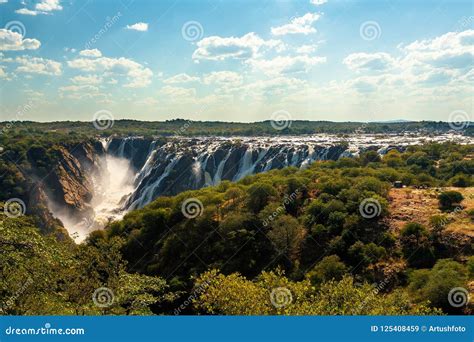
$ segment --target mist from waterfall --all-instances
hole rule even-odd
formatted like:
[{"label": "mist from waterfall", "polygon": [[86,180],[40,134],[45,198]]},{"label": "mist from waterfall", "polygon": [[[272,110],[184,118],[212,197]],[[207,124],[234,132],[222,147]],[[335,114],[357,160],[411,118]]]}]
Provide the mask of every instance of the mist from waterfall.
[{"label": "mist from waterfall", "polygon": [[133,182],[135,175],[133,168],[129,160],[125,158],[120,158],[106,154],[103,158],[105,162],[106,168],[105,172],[101,172],[94,180],[94,196],[91,203],[95,213],[94,222],[103,227],[110,221],[122,217],[124,212],[119,209],[126,196],[130,194],[134,188]]},{"label": "mist from waterfall", "polygon": [[70,235],[77,244],[83,242],[92,231],[102,229],[111,221],[122,218],[125,213],[121,208],[121,204],[124,200],[134,189],[133,182],[135,175],[133,168],[129,160],[125,158],[121,158],[106,154],[107,155],[99,157],[100,171],[91,176],[94,187],[94,193],[90,204],[92,208],[92,215],[86,216],[79,220],[66,209],[50,201],[48,205],[54,216],[61,220]]}]

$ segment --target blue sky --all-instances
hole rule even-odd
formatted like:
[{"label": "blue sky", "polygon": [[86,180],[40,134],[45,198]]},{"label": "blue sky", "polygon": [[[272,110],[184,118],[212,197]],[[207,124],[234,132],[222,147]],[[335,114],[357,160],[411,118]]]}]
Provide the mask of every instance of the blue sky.
[{"label": "blue sky", "polygon": [[272,118],[272,113],[283,110],[289,113],[292,119],[347,121],[374,121],[400,119],[449,121],[453,112],[463,112],[467,119],[472,120],[474,33],[473,5],[471,1],[343,1],[335,0],[269,1],[111,0],[46,0],[28,1],[0,0],[0,81],[0,121],[31,120],[91,120],[96,112],[107,109],[116,119],[163,120],[178,118],[227,121],[258,121]]}]

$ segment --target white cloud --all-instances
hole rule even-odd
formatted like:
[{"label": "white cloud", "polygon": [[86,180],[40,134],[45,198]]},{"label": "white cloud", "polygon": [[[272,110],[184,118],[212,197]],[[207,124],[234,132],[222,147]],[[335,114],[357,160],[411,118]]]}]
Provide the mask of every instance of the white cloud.
[{"label": "white cloud", "polygon": [[306,81],[300,80],[295,78],[281,77],[271,78],[273,79],[263,80],[259,80],[245,85],[240,88],[238,94],[243,99],[249,99],[257,101],[262,100],[266,97],[270,98],[275,97],[279,97],[286,96],[290,93],[296,91],[300,91],[306,87],[307,85]]},{"label": "white cloud", "polygon": [[29,73],[48,75],[53,75],[57,76],[62,74],[62,68],[61,63],[52,60],[35,57],[23,56],[21,57],[17,57],[14,61],[21,65],[16,68],[16,72]]},{"label": "white cloud", "polygon": [[239,74],[235,72],[229,71],[221,71],[217,72],[213,72],[203,76],[203,83],[207,85],[215,84],[226,87],[235,87],[241,85],[243,82],[243,77]]},{"label": "white cloud", "polygon": [[305,35],[316,32],[316,28],[312,27],[313,23],[317,21],[320,17],[320,13],[307,13],[301,17],[293,18],[290,23],[282,26],[276,27],[272,27],[271,30],[272,34],[277,36],[291,34],[303,34]]},{"label": "white cloud", "polygon": [[26,15],[35,16],[39,14],[46,14],[43,12],[27,9],[28,8],[21,8],[16,10],[15,9],[15,13],[23,15]]},{"label": "white cloud", "polygon": [[196,90],[193,88],[187,88],[168,86],[164,86],[166,87],[161,88],[160,93],[173,99],[180,98],[189,98],[187,99],[194,98],[196,95]]},{"label": "white cloud", "polygon": [[472,67],[474,56],[474,51],[473,47],[474,41],[474,30],[468,30],[460,32],[450,32],[436,38],[418,41],[418,40],[406,46],[399,46],[406,55],[402,63],[406,66],[410,66],[416,68],[426,66],[433,68],[454,69],[464,69]]},{"label": "white cloud", "polygon": [[304,56],[279,56],[269,60],[261,59],[252,59],[247,62],[255,69],[259,70],[268,75],[272,75],[273,76],[281,74],[287,74],[303,72],[308,72],[313,66],[327,62],[326,61],[326,57],[313,57],[302,55]]},{"label": "white cloud", "polygon": [[6,67],[0,66],[0,79],[7,79],[8,77],[7,73],[5,73],[4,68]]},{"label": "white cloud", "polygon": [[103,56],[99,49],[86,49],[79,52],[80,55],[86,57],[93,57],[95,58]]},{"label": "white cloud", "polygon": [[[60,0],[43,0],[41,1],[35,5],[35,9],[34,10],[26,8],[21,8],[16,10],[15,13],[25,15],[35,16],[39,14],[50,14],[50,12],[55,11],[59,11],[63,9],[63,8],[60,4]],[[26,3],[22,1],[22,5],[26,5]]]},{"label": "white cloud", "polygon": [[58,89],[62,92],[74,92],[83,91],[98,92],[99,88],[95,86],[91,85],[72,85],[68,86],[61,87]]},{"label": "white cloud", "polygon": [[131,30],[140,31],[145,32],[143,31],[148,31],[148,23],[140,22],[139,22],[132,25],[128,25],[127,24],[126,29]]},{"label": "white cloud", "polygon": [[71,85],[58,88],[60,98],[65,98],[78,100],[85,99],[101,99],[107,101],[108,95],[100,92],[98,87],[93,85]]},{"label": "white cloud", "polygon": [[299,54],[310,54],[316,51],[316,46],[314,45],[302,45],[296,49],[296,52]]},{"label": "white cloud", "polygon": [[457,75],[455,71],[449,70],[434,70],[419,75],[413,78],[413,81],[422,85],[429,86],[433,86],[437,85],[446,84],[455,79]]},{"label": "white cloud", "polygon": [[381,52],[373,53],[354,53],[346,57],[343,62],[347,67],[362,75],[354,79],[345,82],[343,86],[361,93],[374,92],[378,94],[393,94],[400,89],[404,89],[402,96],[409,94],[413,97],[427,99],[439,99],[453,93],[462,94],[472,92],[472,82],[467,81],[466,77],[472,70],[474,55],[472,44],[474,40],[474,29],[461,32],[450,32],[434,38],[414,42],[398,46],[402,54],[396,58],[386,53]]},{"label": "white cloud", "polygon": [[153,106],[158,104],[160,102],[156,99],[151,97],[146,97],[146,98],[138,100],[134,102],[136,105],[149,106]]},{"label": "white cloud", "polygon": [[187,83],[196,82],[200,81],[200,78],[187,75],[186,73],[182,73],[177,75],[176,75],[165,80],[163,80],[163,83],[168,84],[174,84]]},{"label": "white cloud", "polygon": [[37,4],[36,3],[35,9],[41,11],[47,12],[61,10],[63,9],[61,5],[60,4],[60,0],[42,0],[42,1]]},{"label": "white cloud", "polygon": [[132,60],[123,57],[117,58],[100,57],[95,59],[85,58],[78,58],[68,62],[68,66],[72,68],[81,70],[85,72],[105,73],[109,76],[117,75],[127,77],[128,83],[124,87],[135,88],[140,88],[148,86],[150,84],[153,73],[150,69]]},{"label": "white cloud", "polygon": [[394,66],[395,60],[387,53],[377,52],[379,53],[354,53],[347,56],[343,61],[343,62],[349,69],[360,72],[361,71],[386,71]]},{"label": "white cloud", "polygon": [[265,41],[256,34],[252,32],[240,37],[222,37],[216,36],[206,37],[197,43],[198,48],[194,52],[192,58],[196,60],[204,59],[213,60],[223,60],[228,58],[241,59],[248,59],[257,56],[263,49],[274,48],[282,48],[283,43],[278,40],[269,40]]},{"label": "white cloud", "polygon": [[317,6],[322,5],[328,2],[326,1],[328,0],[310,0],[310,3]]},{"label": "white cloud", "polygon": [[71,77],[71,81],[75,84],[83,85],[84,84],[99,84],[102,82],[102,78],[97,75],[87,75],[85,76],[79,75],[72,78]]},{"label": "white cloud", "polygon": [[4,4],[8,2],[8,0],[0,0],[0,4]]},{"label": "white cloud", "polygon": [[26,38],[25,40],[22,35],[16,32],[4,29],[0,29],[0,51],[16,51],[28,49],[31,50],[38,49],[41,44],[39,40]]}]

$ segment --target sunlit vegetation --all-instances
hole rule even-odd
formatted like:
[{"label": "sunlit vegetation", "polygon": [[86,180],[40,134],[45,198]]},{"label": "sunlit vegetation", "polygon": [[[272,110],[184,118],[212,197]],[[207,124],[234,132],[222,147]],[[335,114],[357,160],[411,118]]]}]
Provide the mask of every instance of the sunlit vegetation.
[{"label": "sunlit vegetation", "polygon": [[[126,268],[127,263],[122,257],[120,252],[121,240],[115,239],[77,246],[70,241],[58,241],[54,238],[42,236],[32,224],[31,220],[25,217],[8,218],[0,212],[0,315],[86,315],[109,314],[126,314],[143,315],[152,313],[150,307],[159,305],[174,299],[176,294],[172,293],[163,279],[144,275],[127,273]],[[109,298],[96,298],[96,300],[106,300],[107,307],[100,307],[94,304],[94,292],[100,288],[107,288]]]},{"label": "sunlit vegetation", "polygon": [[[289,315],[407,315],[440,314],[441,310],[429,308],[424,302],[416,305],[411,303],[407,293],[402,290],[397,290],[387,294],[379,293],[375,287],[368,284],[355,284],[353,277],[345,276],[339,281],[328,281],[318,287],[312,286],[310,281],[304,280],[296,282],[290,280],[279,272],[264,272],[252,282],[238,274],[224,275],[213,270],[202,275],[196,282],[197,286],[207,285],[207,289],[195,300],[195,306],[204,312],[210,314],[241,315],[274,315],[278,314]],[[272,296],[267,295],[275,291],[283,291],[279,295],[284,297],[278,301],[275,297],[272,304]]]},{"label": "sunlit vegetation", "polygon": [[[451,287],[467,288],[473,277],[472,240],[462,239],[443,229],[449,217],[434,217],[429,225],[408,221],[400,231],[392,229],[389,206],[391,186],[397,181],[408,187],[440,187],[456,184],[473,185],[474,161],[466,157],[474,153],[474,145],[427,144],[409,148],[403,153],[393,150],[381,157],[371,152],[364,153],[358,158],[314,163],[306,169],[287,168],[249,176],[236,183],[225,181],[217,186],[182,193],[172,197],[160,197],[142,209],[130,212],[120,221],[112,223],[105,230],[92,233],[85,244],[77,245],[38,230],[34,213],[18,218],[0,217],[0,297],[4,314],[167,314],[195,293],[194,301],[180,313],[193,314],[296,314],[300,315],[367,314],[410,314],[471,313],[472,307],[451,308],[446,298]],[[8,147],[13,154],[1,157],[1,198],[14,197],[27,191],[12,158],[17,156],[24,167],[47,168],[60,141],[38,141],[32,150],[19,140]],[[96,289],[102,287],[113,289],[114,304],[105,308],[97,307],[91,299]],[[281,286],[291,292],[291,302],[279,308],[271,302],[271,291]],[[183,216],[182,205],[190,197],[202,203],[203,210],[194,219]],[[463,199],[452,193],[442,192],[439,199],[442,207],[457,205],[463,211]],[[375,204],[375,215],[362,214],[361,205],[366,199]]]},{"label": "sunlit vegetation", "polygon": [[[109,136],[112,134],[127,135],[139,135],[150,136],[154,135],[167,136],[178,136],[215,135],[227,136],[290,135],[327,133],[338,134],[348,134],[360,131],[362,126],[365,133],[389,133],[412,132],[417,131],[427,133],[449,132],[453,128],[446,122],[423,121],[419,122],[403,122],[377,123],[314,121],[307,121],[295,120],[286,128],[282,130],[275,130],[272,126],[270,121],[257,122],[253,123],[194,121],[190,121],[182,119],[176,119],[159,122],[148,122],[132,120],[116,120],[108,125],[109,129],[98,131],[91,122],[67,121],[42,123],[34,122],[21,122],[3,123],[2,128],[5,133],[13,135],[18,134],[24,137],[31,136],[40,136],[46,133],[52,136],[59,134],[67,134],[71,140],[84,135],[90,136],[95,135]],[[464,128],[463,133],[467,135],[473,135],[472,125]]]},{"label": "sunlit vegetation", "polygon": [[[358,283],[385,284],[380,292],[387,295],[383,300],[391,301],[391,292],[401,290],[411,283],[411,270],[432,268],[441,258],[456,257],[454,262],[465,268],[465,256],[472,254],[472,246],[464,240],[458,240],[443,229],[444,223],[437,229],[410,221],[398,232],[390,229],[390,215],[388,211],[389,191],[394,181],[401,180],[407,186],[438,186],[448,184],[451,177],[462,174],[472,182],[472,161],[452,157],[454,150],[462,156],[471,152],[472,146],[448,145],[413,146],[405,153],[392,151],[381,159],[369,154],[358,158],[316,163],[305,170],[288,168],[251,176],[237,183],[222,182],[219,186],[180,194],[174,197],[161,197],[141,210],[128,213],[123,220],[112,224],[107,231],[97,233],[103,240],[118,236],[126,240],[122,252],[132,267],[132,271],[169,278],[176,290],[191,291],[196,284],[190,279],[199,277],[210,269],[219,269],[220,279],[224,284],[248,286],[250,293],[240,300],[255,303],[245,309],[246,304],[230,303],[206,297],[206,290],[194,309],[208,313],[270,314],[276,312],[269,305],[268,298],[260,300],[252,296],[264,296],[257,279],[268,274],[262,272],[278,269],[284,271],[289,280],[300,286],[311,287],[302,296],[317,295],[319,289],[330,281],[333,286],[347,286],[346,290],[360,291]],[[434,297],[415,295],[414,291],[401,291],[399,305],[426,305],[450,312],[443,303],[434,304]],[[204,209],[200,216],[190,220],[182,214],[181,205],[187,198],[195,198],[202,202]],[[361,202],[369,198],[379,204],[376,216],[368,218],[361,215]],[[319,308],[304,309],[300,313],[324,314],[329,312],[348,313],[342,309]],[[233,294],[220,283],[216,288],[225,299]],[[387,306],[386,312],[410,314],[410,310]],[[468,277],[455,282],[467,289]],[[380,312],[370,308],[361,309],[360,314]],[[293,314],[298,310],[295,306],[288,309]],[[445,289],[438,296],[447,296]]]}]

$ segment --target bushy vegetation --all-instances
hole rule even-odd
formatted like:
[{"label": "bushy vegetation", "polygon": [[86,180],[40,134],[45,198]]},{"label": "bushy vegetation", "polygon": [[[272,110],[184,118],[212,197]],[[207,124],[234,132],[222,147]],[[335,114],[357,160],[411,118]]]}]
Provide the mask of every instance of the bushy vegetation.
[{"label": "bushy vegetation", "polygon": [[[447,122],[434,122],[430,121],[390,123],[378,123],[311,121],[294,120],[288,127],[282,130],[275,130],[269,121],[249,123],[240,123],[192,121],[181,119],[162,121],[148,122],[132,120],[115,120],[109,129],[100,131],[102,136],[110,136],[111,134],[128,135],[194,136],[198,135],[245,136],[268,135],[291,135],[324,133],[343,134],[352,133],[359,130],[363,124],[365,133],[379,133],[426,132],[433,133],[446,132],[452,129]],[[41,135],[46,131],[53,134],[64,133],[70,135],[77,136],[85,134],[89,136],[99,133],[91,122],[67,122],[63,121],[46,123],[28,122],[0,123],[0,131],[4,133],[15,132],[24,136]],[[472,128],[468,127],[463,131],[467,135],[472,135]]]},{"label": "bushy vegetation", "polygon": [[[472,247],[454,239],[442,229],[431,229],[415,222],[409,223],[399,232],[391,231],[387,223],[389,190],[393,181],[402,180],[405,184],[434,186],[444,184],[457,173],[463,173],[468,179],[473,176],[459,168],[458,158],[448,160],[454,150],[463,155],[472,147],[449,145],[416,146],[403,153],[392,151],[381,159],[363,154],[360,158],[316,163],[305,170],[288,168],[250,176],[237,183],[223,182],[218,186],[180,194],[176,196],[159,198],[144,208],[127,214],[123,220],[112,224],[107,231],[99,233],[106,239],[119,236],[125,240],[123,252],[133,271],[172,279],[175,290],[190,292],[196,284],[193,280],[210,269],[217,269],[230,280],[258,279],[268,270],[281,269],[292,282],[309,284],[317,290],[329,282],[354,285],[354,281],[370,284],[384,282],[382,292],[390,293],[409,284],[408,275],[412,269],[431,268],[439,259],[448,257],[461,248],[466,256],[472,253]],[[273,313],[267,310],[268,300],[258,303],[267,309],[221,308],[216,310],[216,304],[203,301],[194,308],[199,312],[203,308],[205,312]],[[202,203],[203,210],[200,216],[190,219],[182,214],[182,203],[191,197]],[[363,215],[363,202],[376,203],[374,216]],[[413,304],[434,300],[405,293]],[[216,286],[227,295],[226,286]],[[468,287],[466,278],[462,286]],[[438,302],[437,307],[447,309]],[[205,305],[211,305],[212,309],[205,309]]]},{"label": "bushy vegetation", "polygon": [[452,289],[459,288],[465,288],[468,277],[468,272],[466,266],[450,259],[440,259],[431,270],[423,269],[413,271],[410,275],[409,283],[409,290],[413,293],[416,298],[429,301],[434,306],[442,309],[448,313],[459,314],[463,312],[463,308],[454,306],[449,302],[450,298],[449,294]]},{"label": "bushy vegetation", "polygon": [[441,210],[452,210],[455,206],[460,204],[463,200],[464,198],[460,192],[456,191],[444,191],[446,192],[442,192],[438,197]]},{"label": "bushy vegetation", "polygon": [[[121,221],[112,223],[105,230],[93,232],[85,244],[76,246],[67,241],[58,241],[52,236],[40,235],[35,227],[34,216],[15,219],[2,219],[0,229],[0,270],[1,298],[15,298],[6,314],[166,314],[192,295],[195,300],[180,313],[225,314],[425,314],[471,312],[469,306],[452,311],[443,299],[450,285],[467,288],[472,272],[472,244],[461,239],[454,239],[435,218],[428,227],[417,222],[408,223],[400,232],[389,228],[389,192],[393,182],[399,181],[408,186],[447,186],[462,177],[472,184],[474,162],[465,157],[473,153],[473,145],[428,144],[409,148],[403,153],[393,150],[381,158],[371,152],[363,153],[359,158],[317,162],[305,169],[287,168],[249,176],[236,183],[225,181],[216,186],[182,193],[172,197],[160,197],[142,209],[130,212]],[[11,162],[10,154],[1,161],[8,178],[2,180],[2,197],[13,196],[21,173]],[[22,157],[26,167],[34,161],[37,167],[47,167],[59,142],[33,150],[34,158]],[[91,300],[94,290],[100,287],[112,288],[116,296],[114,305],[105,309],[97,308]],[[292,295],[292,304],[281,307],[273,305],[270,296],[273,289],[286,287]],[[188,198],[203,205],[197,217],[184,216],[182,206]],[[15,294],[30,275],[33,281],[19,296]],[[21,145],[10,150],[21,151]],[[449,275],[450,282],[442,282]]]},{"label": "bushy vegetation", "polygon": [[196,282],[196,286],[206,286],[206,290],[195,300],[195,306],[200,310],[208,314],[241,315],[275,315],[279,314],[288,315],[405,315],[440,314],[439,310],[430,308],[424,303],[413,306],[406,292],[397,290],[389,294],[378,294],[376,288],[368,284],[356,285],[352,277],[346,276],[339,281],[328,281],[319,287],[315,287],[307,280],[296,282],[290,280],[279,272],[263,272],[254,281],[250,281],[236,273],[226,276],[214,270],[212,270],[202,275]]},{"label": "bushy vegetation", "polygon": [[[150,306],[158,307],[174,300],[177,294],[170,292],[166,281],[160,278],[126,272],[127,263],[120,254],[121,240],[115,238],[106,242],[98,240],[87,245],[76,245],[71,241],[58,241],[54,238],[42,236],[27,217],[9,218],[0,212],[0,315],[77,315],[122,314],[144,315],[152,313]],[[102,307],[95,304],[93,299],[100,304],[111,304]]]}]

